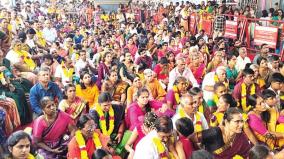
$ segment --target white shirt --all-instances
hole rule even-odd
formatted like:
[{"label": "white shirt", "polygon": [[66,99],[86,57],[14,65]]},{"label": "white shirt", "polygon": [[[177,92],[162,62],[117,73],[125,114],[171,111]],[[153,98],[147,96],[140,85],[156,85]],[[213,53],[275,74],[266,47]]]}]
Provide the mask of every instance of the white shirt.
[{"label": "white shirt", "polygon": [[80,59],[76,62],[75,67],[75,73],[78,78],[80,75],[80,71],[85,68],[86,68],[87,62],[88,61],[92,68],[93,66],[94,68],[92,61],[87,59],[87,61],[82,61],[84,60]]},{"label": "white shirt", "polygon": [[134,159],[160,159],[160,157],[156,147],[152,140],[153,140],[154,137],[157,137],[157,133],[156,131],[152,131],[148,134],[138,142],[134,155]]},{"label": "white shirt", "polygon": [[244,69],[247,63],[251,63],[251,60],[247,57],[246,56],[243,60],[243,58],[239,56],[237,58],[235,69],[236,68],[238,72]]},{"label": "white shirt", "polygon": [[214,95],[213,91],[211,92],[212,91],[207,91],[205,90],[205,86],[214,86],[215,84],[214,78],[215,74],[215,72],[210,72],[205,75],[202,83],[203,97],[206,102],[209,100],[213,99],[213,95]]},{"label": "white shirt", "polygon": [[186,79],[192,83],[193,87],[199,87],[199,85],[192,72],[189,68],[185,68],[185,69],[182,74],[178,71],[177,67],[175,67],[169,74],[169,79],[168,90],[172,89],[174,83],[177,78],[177,77],[182,76],[186,78]]},{"label": "white shirt", "polygon": [[21,61],[21,58],[15,51],[11,50],[7,53],[6,58],[7,59],[10,61],[11,65],[15,65],[13,64],[17,63]]},{"label": "white shirt", "polygon": [[55,41],[57,37],[57,30],[56,32],[55,28],[50,28],[50,29],[45,27],[42,32],[43,34],[43,36],[46,40],[47,41],[51,43]]},{"label": "white shirt", "polygon": [[[209,127],[206,119],[202,113],[198,112],[195,112],[197,113],[201,116],[200,117],[202,124],[202,130],[208,129]],[[181,118],[179,114],[180,113],[176,113],[172,118],[172,122],[173,122],[174,129],[176,129],[175,122],[179,119]],[[194,115],[194,120],[192,121],[193,123],[193,125],[195,125],[197,121],[196,119],[197,119],[195,114]],[[187,118],[191,119],[192,120],[187,114],[185,114]],[[177,108],[180,109],[182,108]]]},{"label": "white shirt", "polygon": [[[59,78],[60,78],[62,83],[64,86],[70,83],[72,83],[72,75],[69,79],[67,76],[65,76],[61,65],[58,65],[56,68],[56,70],[54,76],[54,77]],[[69,71],[68,69],[67,72]]]}]

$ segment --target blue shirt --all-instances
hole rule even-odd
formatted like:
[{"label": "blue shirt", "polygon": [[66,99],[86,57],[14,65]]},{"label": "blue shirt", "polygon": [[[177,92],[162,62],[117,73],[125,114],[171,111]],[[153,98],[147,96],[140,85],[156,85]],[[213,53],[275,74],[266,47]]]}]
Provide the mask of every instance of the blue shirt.
[{"label": "blue shirt", "polygon": [[48,88],[46,89],[44,89],[42,85],[39,83],[35,84],[31,89],[30,92],[30,97],[29,95],[31,105],[33,112],[34,112],[38,115],[40,115],[42,112],[40,105],[40,101],[43,97],[48,96],[52,98],[53,99],[58,99],[58,103],[59,102],[63,99],[63,95],[62,92],[58,86],[58,85],[52,82],[49,82],[48,84]]}]

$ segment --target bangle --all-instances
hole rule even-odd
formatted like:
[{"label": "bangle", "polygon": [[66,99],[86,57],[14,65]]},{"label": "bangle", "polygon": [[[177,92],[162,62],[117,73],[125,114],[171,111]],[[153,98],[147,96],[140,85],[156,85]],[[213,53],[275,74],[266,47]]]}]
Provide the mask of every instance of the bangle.
[{"label": "bangle", "polygon": [[119,132],[117,133],[122,135],[123,133],[124,132]]}]

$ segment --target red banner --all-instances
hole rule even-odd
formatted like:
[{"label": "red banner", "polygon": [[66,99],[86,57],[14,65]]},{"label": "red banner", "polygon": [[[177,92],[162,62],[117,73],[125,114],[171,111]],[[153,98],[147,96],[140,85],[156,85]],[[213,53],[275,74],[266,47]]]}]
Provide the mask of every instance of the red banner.
[{"label": "red banner", "polygon": [[271,48],[275,49],[276,47],[278,35],[278,28],[274,27],[255,26],[254,37],[254,41],[255,45],[261,45],[265,43],[266,44],[268,44],[268,47]]},{"label": "red banner", "polygon": [[238,38],[237,37],[237,33],[238,25],[237,21],[231,21],[227,20],[226,22],[225,29],[225,33],[224,37],[234,39]]},{"label": "red banner", "polygon": [[211,35],[212,33],[212,21],[210,20],[202,20],[202,28],[205,32],[207,35]]},{"label": "red banner", "polygon": [[190,23],[189,28],[190,26],[190,32],[193,34],[197,33],[196,32],[196,17],[193,13],[191,16],[190,14]]}]

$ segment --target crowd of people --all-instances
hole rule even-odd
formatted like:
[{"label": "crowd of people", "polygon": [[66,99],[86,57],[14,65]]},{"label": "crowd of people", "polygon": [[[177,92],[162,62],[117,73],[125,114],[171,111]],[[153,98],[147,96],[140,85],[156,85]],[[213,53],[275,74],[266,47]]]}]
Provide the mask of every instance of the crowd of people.
[{"label": "crowd of people", "polygon": [[[87,1],[71,1],[67,3],[53,0],[42,4],[37,1],[21,3],[17,2],[14,8],[0,8],[0,158],[15,159],[92,159],[190,159],[268,159],[272,158],[284,159],[284,131],[284,63],[266,43],[262,44],[253,59],[248,56],[247,48],[242,39],[234,40],[223,37],[226,20],[231,18],[225,15],[255,17],[255,10],[249,6],[239,8],[230,6],[216,4],[212,2],[197,4],[182,1],[165,5],[151,1],[132,1],[124,5],[120,5],[117,11],[108,13],[99,6]],[[201,24],[197,23],[196,32],[189,31],[188,18],[193,12],[200,20],[204,14],[213,21],[212,34],[208,34],[202,28]],[[276,9],[278,21],[283,20],[283,13],[281,9]],[[268,22],[279,27],[282,23]]]}]

